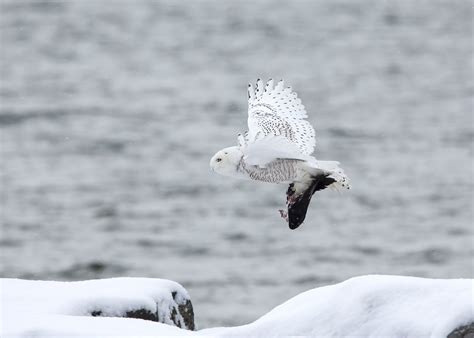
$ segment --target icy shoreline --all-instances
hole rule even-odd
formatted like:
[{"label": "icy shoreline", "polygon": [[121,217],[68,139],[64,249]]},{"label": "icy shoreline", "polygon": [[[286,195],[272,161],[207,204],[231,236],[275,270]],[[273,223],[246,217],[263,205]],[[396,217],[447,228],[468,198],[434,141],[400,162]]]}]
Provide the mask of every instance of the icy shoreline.
[{"label": "icy shoreline", "polygon": [[254,336],[266,337],[287,336],[383,336],[398,337],[402,336],[461,337],[468,333],[468,329],[454,336],[450,335],[455,329],[474,323],[474,280],[460,279],[443,280],[396,276],[380,276],[374,275],[353,278],[338,284],[317,288],[304,292],[282,304],[250,324],[234,327],[210,328],[192,332],[195,327],[191,302],[187,291],[179,284],[168,280],[141,278],[119,278],[73,282],[30,281],[14,279],[1,279],[1,323],[0,333],[2,337],[90,336],[151,336]]}]

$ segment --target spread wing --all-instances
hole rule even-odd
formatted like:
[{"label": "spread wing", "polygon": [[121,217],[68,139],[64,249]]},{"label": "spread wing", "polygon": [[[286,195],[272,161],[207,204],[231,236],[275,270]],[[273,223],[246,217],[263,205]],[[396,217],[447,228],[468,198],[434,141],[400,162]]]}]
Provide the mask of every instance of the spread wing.
[{"label": "spread wing", "polygon": [[307,120],[307,113],[296,93],[289,87],[285,88],[283,80],[279,81],[275,87],[271,79],[265,84],[258,78],[255,88],[249,83],[248,90],[248,124],[249,130],[245,136],[239,135],[239,145],[244,148],[247,161],[251,161],[255,165],[263,165],[277,158],[308,159],[314,150],[315,144],[315,133],[313,128]]},{"label": "spread wing", "polygon": [[248,89],[248,102],[249,106],[248,113],[248,138],[250,142],[262,137],[269,135],[282,136],[298,146],[302,154],[309,155],[314,151],[315,143],[315,133],[313,128],[307,120],[307,113],[296,93],[292,91],[291,87],[284,87],[284,83],[281,79],[275,87],[271,78],[264,87],[262,80],[258,79],[255,88],[250,83]]},{"label": "spread wing", "polygon": [[310,161],[314,158],[308,155],[302,154],[297,146],[286,138],[281,136],[268,135],[253,142],[247,143],[245,147],[241,148],[242,152],[244,153],[244,157],[247,164],[263,167],[268,163],[276,159],[294,159],[306,161]]}]

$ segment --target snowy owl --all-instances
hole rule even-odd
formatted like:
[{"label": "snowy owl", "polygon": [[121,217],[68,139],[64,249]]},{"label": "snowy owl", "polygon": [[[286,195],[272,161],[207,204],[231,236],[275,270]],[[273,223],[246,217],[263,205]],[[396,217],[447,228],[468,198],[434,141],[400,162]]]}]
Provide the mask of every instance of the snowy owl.
[{"label": "snowy owl", "polygon": [[248,88],[248,131],[238,135],[238,146],[228,147],[219,151],[211,158],[210,165],[211,169],[221,175],[245,179],[274,183],[284,183],[289,184],[286,195],[287,210],[280,210],[280,214],[288,223],[290,229],[296,229],[304,221],[312,195],[317,191],[322,190],[328,187],[350,189],[347,177],[336,161],[320,161],[311,155],[315,147],[315,131],[307,119],[307,113],[296,93],[289,87],[284,87],[284,81],[280,80],[275,87],[272,79],[265,84],[258,78],[255,88],[249,83]]}]

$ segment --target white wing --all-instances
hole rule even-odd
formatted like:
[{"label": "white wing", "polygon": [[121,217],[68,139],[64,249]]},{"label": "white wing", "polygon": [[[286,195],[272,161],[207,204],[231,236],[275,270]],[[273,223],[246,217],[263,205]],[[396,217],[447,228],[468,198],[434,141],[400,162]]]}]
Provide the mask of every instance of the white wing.
[{"label": "white wing", "polygon": [[266,164],[276,159],[295,159],[307,161],[315,160],[311,156],[302,154],[296,144],[292,143],[285,137],[281,136],[268,135],[262,138],[261,138],[256,141],[245,144],[241,149],[244,155],[245,162],[250,165],[255,165],[261,167],[265,167]]},{"label": "white wing", "polygon": [[291,87],[284,88],[284,84],[283,80],[279,81],[275,87],[273,85],[273,80],[270,79],[264,87],[262,80],[258,79],[255,89],[249,83],[248,92],[248,125],[249,129],[247,137],[245,139],[248,144],[255,142],[267,136],[273,136],[284,137],[291,143],[295,145],[294,150],[301,155],[310,155],[314,151],[315,143],[315,133],[313,128],[307,120],[307,113],[296,93],[292,91]]}]

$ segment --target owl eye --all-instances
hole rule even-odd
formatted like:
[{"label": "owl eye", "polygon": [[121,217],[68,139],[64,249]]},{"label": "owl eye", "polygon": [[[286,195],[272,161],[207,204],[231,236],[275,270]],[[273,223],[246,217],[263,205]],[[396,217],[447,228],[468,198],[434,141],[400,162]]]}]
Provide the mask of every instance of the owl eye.
[{"label": "owl eye", "polygon": [[221,162],[223,160],[221,158],[217,158],[216,161],[217,162]]}]

